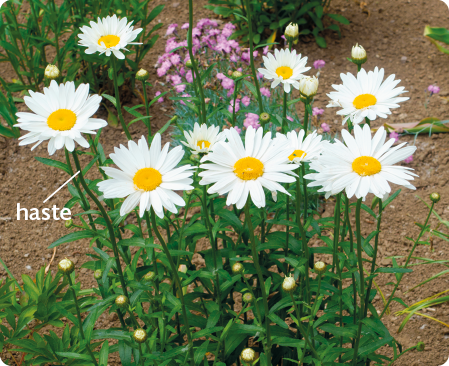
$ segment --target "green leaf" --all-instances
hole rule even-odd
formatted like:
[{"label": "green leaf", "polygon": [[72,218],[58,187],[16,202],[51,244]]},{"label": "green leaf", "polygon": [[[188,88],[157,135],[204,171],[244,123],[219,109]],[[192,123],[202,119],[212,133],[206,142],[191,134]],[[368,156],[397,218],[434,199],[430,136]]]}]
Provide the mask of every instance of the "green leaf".
[{"label": "green leaf", "polygon": [[408,268],[393,268],[386,267],[382,268],[378,268],[374,273],[408,273],[413,272],[413,270]]},{"label": "green leaf", "polygon": [[80,231],[74,232],[64,236],[51,244],[48,248],[49,249],[56,247],[62,244],[86,238],[90,238],[95,236],[98,235],[94,232],[90,230],[83,230],[85,231]]},{"label": "green leaf", "polygon": [[207,351],[207,348],[209,344],[210,340],[207,340],[200,345],[195,352],[194,357],[195,366],[196,365],[201,365],[202,362]]},{"label": "green leaf", "polygon": [[99,356],[99,366],[107,366],[108,362],[109,348],[108,340],[107,340],[103,343]]},{"label": "green leaf", "polygon": [[72,352],[55,352],[57,355],[71,359],[77,359],[87,361],[93,362],[90,356]]},{"label": "green leaf", "polygon": [[106,99],[110,101],[114,106],[115,107],[117,106],[116,99],[116,98],[105,93],[103,93],[102,96]]},{"label": "green leaf", "polygon": [[337,21],[343,24],[348,25],[350,24],[350,21],[346,18],[343,16],[339,14],[331,14],[329,13],[325,15],[329,16],[332,19]]},{"label": "green leaf", "polygon": [[36,160],[46,165],[50,166],[55,167],[62,170],[68,174],[71,175],[69,168],[67,165],[67,164],[51,159],[39,157],[35,157]]}]

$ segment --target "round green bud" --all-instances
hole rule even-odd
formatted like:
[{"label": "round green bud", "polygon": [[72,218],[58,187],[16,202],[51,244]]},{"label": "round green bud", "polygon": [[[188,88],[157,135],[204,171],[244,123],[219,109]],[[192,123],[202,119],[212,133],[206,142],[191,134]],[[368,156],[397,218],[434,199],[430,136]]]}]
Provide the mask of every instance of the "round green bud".
[{"label": "round green bud", "polygon": [[94,277],[96,280],[100,280],[101,279],[103,275],[103,271],[100,269],[98,269],[94,271]]},{"label": "round green bud", "polygon": [[136,79],[140,81],[144,81],[148,80],[149,76],[150,76],[148,71],[144,69],[140,69],[136,74]]},{"label": "round green bud", "polygon": [[260,114],[259,117],[260,122],[262,122],[264,124],[269,122],[271,118],[269,114],[265,112],[264,112]]},{"label": "round green bud", "polygon": [[121,15],[122,14],[122,10],[121,9],[117,9],[116,12],[117,15]]},{"label": "round green bud", "polygon": [[295,279],[290,275],[289,277],[285,277],[283,282],[282,287],[285,292],[293,292],[296,288],[297,287]]},{"label": "round green bud", "polygon": [[242,274],[244,271],[244,265],[243,267],[242,263],[238,262],[234,264],[233,264],[232,268],[232,272],[235,274]]},{"label": "round green bud", "polygon": [[144,329],[140,328],[137,328],[133,333],[133,339],[138,343],[144,343],[147,339],[147,333]]},{"label": "round green bud", "polygon": [[430,194],[430,198],[432,202],[437,203],[440,199],[440,194],[436,192],[434,192]]},{"label": "round green bud", "polygon": [[65,274],[69,274],[73,272],[74,268],[74,263],[70,260],[66,258],[62,260],[61,260],[58,265],[59,270]]},{"label": "round green bud", "polygon": [[191,59],[190,59],[185,62],[185,66],[188,68],[193,68],[193,64]]},{"label": "round green bud", "polygon": [[418,342],[418,343],[416,347],[417,351],[424,351],[425,347],[425,346],[424,342]]},{"label": "round green bud", "polygon": [[326,264],[323,262],[319,261],[314,264],[314,269],[317,274],[321,275],[325,273],[327,268],[326,269]]},{"label": "round green bud", "polygon": [[71,219],[67,220],[66,220],[64,224],[67,229],[68,227],[68,229],[72,227],[73,225],[73,220]]},{"label": "round green bud", "polygon": [[49,65],[46,66],[44,73],[45,78],[52,80],[56,79],[60,76],[60,72],[57,66],[49,64]]},{"label": "round green bud", "polygon": [[128,307],[129,302],[127,297],[123,295],[119,295],[115,300],[115,303],[119,308],[124,309]]},{"label": "round green bud", "polygon": [[244,294],[243,293],[242,300],[246,303],[251,304],[255,300],[254,296],[250,293],[249,292]]},{"label": "round green bud", "polygon": [[250,363],[254,362],[256,358],[256,354],[254,350],[251,348],[246,348],[241,352],[241,356],[242,360],[248,363]]},{"label": "round green bud", "polygon": [[151,272],[149,272],[143,276],[143,280],[148,282],[153,280],[154,279],[156,275],[155,272],[149,271]]},{"label": "round green bud", "polygon": [[243,76],[243,74],[239,71],[235,70],[237,71],[232,72],[232,75],[231,75],[234,80]]}]

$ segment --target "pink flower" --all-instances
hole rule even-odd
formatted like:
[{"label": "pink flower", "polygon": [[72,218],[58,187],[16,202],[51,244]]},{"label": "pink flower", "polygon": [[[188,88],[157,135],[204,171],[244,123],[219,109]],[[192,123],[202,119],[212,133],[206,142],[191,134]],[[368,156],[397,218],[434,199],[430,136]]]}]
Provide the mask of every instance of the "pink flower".
[{"label": "pink flower", "polygon": [[181,83],[182,81],[182,80],[181,76],[177,75],[172,75],[171,78],[170,78],[173,85],[177,85]]},{"label": "pink flower", "polygon": [[396,140],[394,141],[397,142],[399,141],[399,135],[398,133],[393,131],[393,132],[390,133],[389,137]]},{"label": "pink flower", "polygon": [[431,94],[435,94],[439,93],[440,89],[438,86],[434,85],[429,85],[427,89],[428,89],[428,90]]},{"label": "pink flower", "polygon": [[170,24],[167,29],[166,36],[171,35],[174,33],[175,33],[176,29],[178,26],[178,24],[174,23],[176,24]]},{"label": "pink flower", "polygon": [[201,32],[202,34],[201,30],[195,27],[195,28],[192,29],[192,35],[193,37],[197,37],[201,36]]},{"label": "pink flower", "polygon": [[320,69],[324,67],[325,65],[325,61],[323,60],[315,60],[313,64],[314,68],[319,70]]},{"label": "pink flower", "polygon": [[235,28],[235,26],[231,23],[227,23],[224,27],[222,33],[223,36],[227,38],[231,36]]},{"label": "pink flower", "polygon": [[248,107],[251,101],[249,97],[248,96],[244,96],[242,99],[242,104],[246,107]]},{"label": "pink flower", "polygon": [[238,62],[239,61],[239,57],[237,55],[233,54],[230,56],[230,61],[234,62]]},{"label": "pink flower", "polygon": [[[240,109],[240,99],[237,98],[236,100],[235,109],[236,114]],[[228,109],[229,113],[233,113],[234,106],[234,102],[232,99],[230,102],[230,106],[228,106]]]},{"label": "pink flower", "polygon": [[184,92],[186,88],[186,85],[184,84],[179,84],[181,85],[176,85],[175,87],[175,91],[178,93]]},{"label": "pink flower", "polygon": [[[184,94],[182,94],[181,97],[190,97],[192,96],[186,93]],[[183,105],[186,105],[184,101],[182,100],[179,102]]]},{"label": "pink flower", "polygon": [[222,85],[225,90],[228,90],[234,88],[234,81],[232,79],[225,77],[222,81]]},{"label": "pink flower", "polygon": [[263,55],[267,55],[267,54],[269,50],[269,46],[265,46],[263,49]]},{"label": "pink flower", "polygon": [[176,40],[176,37],[172,37],[167,40],[167,41],[165,49],[165,52],[168,53],[174,49],[178,47],[178,44]]},{"label": "pink flower", "polygon": [[293,118],[289,116],[286,117],[289,121],[293,121]]},{"label": "pink flower", "polygon": [[264,87],[263,87],[259,89],[261,90],[260,91],[262,95],[268,98],[270,98],[271,95],[270,90]]},{"label": "pink flower", "polygon": [[324,113],[324,109],[320,109],[320,108],[315,107],[312,109],[313,115],[313,116],[317,116],[322,114]]},{"label": "pink flower", "polygon": [[188,29],[189,27],[189,23],[184,23],[181,27],[181,29]]},{"label": "pink flower", "polygon": [[243,61],[248,63],[250,60],[250,52],[248,51],[246,52],[242,52],[241,59]]},{"label": "pink flower", "polygon": [[239,127],[235,126],[234,129],[239,133],[237,134],[241,134],[241,130],[242,131]]},{"label": "pink flower", "polygon": [[412,162],[413,160],[413,155],[409,156],[408,158],[404,159],[404,163],[408,164]]},{"label": "pink flower", "polygon": [[260,127],[259,121],[259,117],[257,114],[251,113],[247,113],[243,125],[244,123],[244,127],[249,128],[247,127],[251,126],[256,129]]},{"label": "pink flower", "polygon": [[192,83],[193,81],[193,77],[192,70],[190,70],[186,73],[186,77],[185,75],[187,82]]},{"label": "pink flower", "polygon": [[[162,97],[158,99],[157,102],[159,103],[163,103],[164,101],[164,100]],[[159,96],[160,94],[161,96],[161,92],[159,91],[158,91],[155,93],[155,97]]]},{"label": "pink flower", "polygon": [[257,74],[258,79],[263,79],[263,74],[259,72]]},{"label": "pink flower", "polygon": [[229,99],[232,95],[233,97],[234,91],[234,87],[232,87],[232,88],[228,90],[227,96]]},{"label": "pink flower", "polygon": [[216,77],[218,78],[216,79],[222,80],[226,79],[226,76],[222,73],[218,73]]},{"label": "pink flower", "polygon": [[163,76],[167,73],[168,69],[169,68],[161,67],[157,69],[157,73],[158,77],[162,77]]},{"label": "pink flower", "polygon": [[181,59],[180,55],[176,54],[174,54],[170,56],[170,61],[173,65],[177,65],[181,63]]},{"label": "pink flower", "polygon": [[323,132],[330,132],[330,126],[328,124],[324,123],[323,124],[322,122],[321,127],[323,130]]}]

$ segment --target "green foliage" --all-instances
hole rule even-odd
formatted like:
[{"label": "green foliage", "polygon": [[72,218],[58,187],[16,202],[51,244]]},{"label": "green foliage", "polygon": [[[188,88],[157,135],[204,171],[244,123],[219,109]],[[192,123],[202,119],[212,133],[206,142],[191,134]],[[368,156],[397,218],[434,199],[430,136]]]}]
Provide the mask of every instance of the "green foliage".
[{"label": "green foliage", "polygon": [[424,30],[424,36],[426,36],[437,48],[440,52],[447,54],[449,54],[449,49],[442,45],[440,44],[442,43],[448,45],[449,45],[449,30],[445,28],[434,28],[427,25]]},{"label": "green foliage", "polygon": [[[341,37],[340,28],[338,24],[331,22],[332,20],[338,23],[348,25],[349,21],[344,16],[337,14],[332,14],[325,12],[331,0],[270,0],[266,1],[262,0],[251,0],[253,25],[252,23],[253,35],[253,43],[258,44],[267,39],[273,40],[282,35],[284,30],[289,23],[297,24],[299,28],[299,36],[312,35],[319,47],[326,48],[327,44],[321,33],[327,29],[334,31]],[[209,0],[210,5],[205,7],[226,18],[231,17],[233,22],[238,25],[239,30],[235,33],[235,37],[242,37],[242,42],[248,42],[249,33],[247,21],[247,13],[245,0]]]}]

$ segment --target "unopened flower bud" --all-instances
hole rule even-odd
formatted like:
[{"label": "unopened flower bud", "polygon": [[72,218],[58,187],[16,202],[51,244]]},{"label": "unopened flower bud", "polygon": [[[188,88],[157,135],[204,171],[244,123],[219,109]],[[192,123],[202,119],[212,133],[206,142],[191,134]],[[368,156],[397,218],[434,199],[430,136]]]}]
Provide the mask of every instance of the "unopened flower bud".
[{"label": "unopened flower bud", "polygon": [[292,41],[296,40],[299,34],[298,29],[298,25],[296,24],[290,23],[286,28],[286,29],[284,34],[287,40]]},{"label": "unopened flower bud", "polygon": [[295,290],[297,286],[296,283],[295,278],[290,275],[289,277],[285,277],[283,282],[282,287],[285,292],[291,292]]},{"label": "unopened flower bud", "polygon": [[44,76],[48,79],[52,80],[56,79],[60,76],[60,72],[57,66],[49,64],[45,69]]},{"label": "unopened flower bud", "polygon": [[251,363],[255,361],[256,357],[255,351],[251,348],[246,348],[241,352],[241,356],[242,360],[248,363]]},{"label": "unopened flower bud", "polygon": [[319,261],[314,264],[314,269],[316,273],[320,275],[325,273],[326,271],[326,264],[323,262]]},{"label": "unopened flower bud", "polygon": [[188,60],[185,62],[185,66],[190,69],[193,68],[193,64],[190,58],[189,60]]},{"label": "unopened flower bud", "polygon": [[119,295],[115,300],[115,303],[119,308],[124,309],[127,307],[129,302],[127,297],[123,295]]},{"label": "unopened flower bud", "polygon": [[440,199],[440,194],[436,192],[434,192],[430,194],[430,198],[432,202],[437,203]]},{"label": "unopened flower bud", "polygon": [[232,72],[232,75],[231,75],[234,80],[239,78],[243,76],[243,74],[239,71],[235,70],[237,71]]},{"label": "unopened flower bud", "polygon": [[140,81],[144,81],[148,80],[149,76],[149,75],[148,71],[144,69],[140,69],[136,74],[136,79]]},{"label": "unopened flower bud", "polygon": [[318,79],[314,76],[312,77],[306,77],[302,78],[299,82],[299,90],[302,95],[307,97],[311,97],[316,96],[319,83]]},{"label": "unopened flower bud", "polygon": [[367,55],[365,49],[360,45],[356,44],[356,45],[352,47],[351,57],[353,62],[358,65],[361,65],[367,61]]},{"label": "unopened flower bud", "polygon": [[96,280],[100,280],[101,279],[103,275],[103,271],[100,269],[98,269],[94,271],[94,277]]},{"label": "unopened flower bud", "polygon": [[205,98],[204,100],[205,104],[209,104],[211,99],[209,98]]},{"label": "unopened flower bud", "polygon": [[144,343],[147,339],[147,333],[144,329],[140,328],[137,328],[133,333],[133,339],[138,343]]},{"label": "unopened flower bud", "polygon": [[74,263],[69,259],[65,258],[60,261],[58,265],[59,270],[65,274],[67,274],[67,275],[73,272],[74,268]]},{"label": "unopened flower bud", "polygon": [[252,294],[248,292],[249,293],[245,293],[242,297],[242,300],[246,303],[251,304],[255,300],[253,295]]},{"label": "unopened flower bud", "polygon": [[416,347],[417,351],[424,351],[425,347],[425,346],[424,342],[418,342],[418,343]]},{"label": "unopened flower bud", "polygon": [[194,161],[194,162],[198,160],[199,159],[199,155],[195,154],[193,154],[190,156],[190,160]]},{"label": "unopened flower bud", "polygon": [[118,9],[115,11],[117,15],[121,15],[122,14],[122,10],[120,9]]},{"label": "unopened flower bud", "polygon": [[260,122],[262,122],[264,124],[269,122],[271,118],[269,114],[265,112],[264,112],[260,114],[259,117]]},{"label": "unopened flower bud", "polygon": [[156,275],[155,272],[149,271],[151,272],[149,272],[143,276],[143,280],[148,282],[153,280],[154,279]]},{"label": "unopened flower bud", "polygon": [[71,228],[73,225],[73,220],[71,219],[67,220],[66,220],[64,224],[66,228]]},{"label": "unopened flower bud", "polygon": [[232,268],[232,272],[235,274],[242,274],[244,270],[244,266],[239,262],[236,262],[238,263],[233,264]]},{"label": "unopened flower bud", "polygon": [[187,266],[184,264],[180,264],[178,268],[178,271],[183,273],[187,273]]}]

